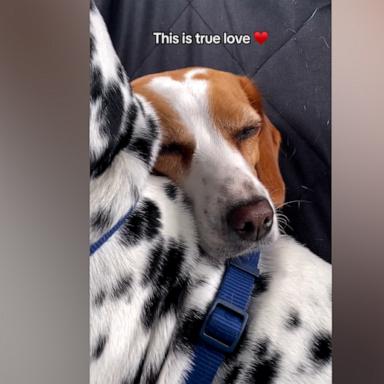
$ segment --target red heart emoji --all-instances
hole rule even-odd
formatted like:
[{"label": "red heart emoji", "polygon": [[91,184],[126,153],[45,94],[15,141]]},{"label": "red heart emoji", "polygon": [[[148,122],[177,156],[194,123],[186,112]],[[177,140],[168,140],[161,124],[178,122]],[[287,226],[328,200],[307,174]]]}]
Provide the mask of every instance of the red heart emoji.
[{"label": "red heart emoji", "polygon": [[267,40],[269,36],[268,32],[262,31],[264,32],[254,32],[254,37],[255,41],[257,41],[261,46]]}]

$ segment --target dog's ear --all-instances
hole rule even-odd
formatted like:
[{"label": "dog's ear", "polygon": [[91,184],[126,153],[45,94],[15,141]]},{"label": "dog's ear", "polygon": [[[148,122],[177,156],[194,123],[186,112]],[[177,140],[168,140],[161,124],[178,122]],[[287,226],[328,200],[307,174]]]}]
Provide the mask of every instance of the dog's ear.
[{"label": "dog's ear", "polygon": [[269,192],[274,203],[277,207],[281,206],[285,200],[285,185],[280,171],[279,162],[279,151],[281,140],[281,134],[264,113],[264,125],[260,132],[259,143],[259,147],[260,157],[258,162],[256,165],[256,169],[258,176]]},{"label": "dog's ear", "polygon": [[255,166],[257,174],[260,180],[268,190],[275,206],[279,207],[284,203],[285,197],[285,185],[280,171],[279,162],[279,151],[281,140],[281,135],[277,128],[272,123],[263,111],[261,94],[251,80],[246,77],[240,77],[240,83],[252,107],[260,114],[262,114],[263,122],[264,123],[259,135],[259,159]]}]

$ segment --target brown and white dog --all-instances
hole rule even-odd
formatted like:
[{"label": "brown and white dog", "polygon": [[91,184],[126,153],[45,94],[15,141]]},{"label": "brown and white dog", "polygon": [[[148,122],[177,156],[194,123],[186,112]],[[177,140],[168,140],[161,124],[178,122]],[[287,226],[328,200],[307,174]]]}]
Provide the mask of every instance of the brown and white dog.
[{"label": "brown and white dog", "polygon": [[276,208],[284,202],[285,188],[278,164],[278,155],[281,137],[279,132],[264,113],[260,93],[256,87],[248,78],[217,70],[197,67],[152,74],[135,80],[132,84],[134,91],[149,100],[159,116],[162,129],[162,148],[155,166],[155,171],[169,177],[183,188],[192,203],[202,246],[209,255],[234,256],[244,253],[255,246],[275,241],[278,235],[278,225],[276,217]]}]

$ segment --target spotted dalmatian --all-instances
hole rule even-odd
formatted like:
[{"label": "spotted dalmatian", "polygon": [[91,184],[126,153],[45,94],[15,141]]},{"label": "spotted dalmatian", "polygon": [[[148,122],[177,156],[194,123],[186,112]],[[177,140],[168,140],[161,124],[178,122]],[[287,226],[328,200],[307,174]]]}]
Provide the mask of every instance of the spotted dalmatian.
[{"label": "spotted dalmatian", "polygon": [[[224,269],[224,260],[208,255],[200,248],[189,202],[180,190],[166,178],[152,175],[151,171],[159,149],[159,126],[155,111],[145,99],[133,93],[127,76],[113,48],[104,23],[95,5],[91,4],[90,18],[91,76],[90,112],[90,244],[97,244],[100,238],[107,240],[90,255],[90,382],[104,384],[158,383],[169,384],[183,383],[192,367],[194,345],[205,314],[218,289]],[[216,375],[214,383],[247,383],[312,384],[331,383],[331,275],[330,266],[291,238],[282,235],[275,243],[263,249],[260,267],[261,273],[252,297],[248,326],[235,352],[228,356]]]}]

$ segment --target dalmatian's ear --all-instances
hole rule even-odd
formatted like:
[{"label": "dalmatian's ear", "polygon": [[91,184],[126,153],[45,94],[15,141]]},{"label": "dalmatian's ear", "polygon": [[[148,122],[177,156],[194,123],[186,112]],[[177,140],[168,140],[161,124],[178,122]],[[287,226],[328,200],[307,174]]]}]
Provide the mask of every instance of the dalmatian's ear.
[{"label": "dalmatian's ear", "polygon": [[90,17],[90,126],[90,168],[91,178],[95,178],[101,175],[111,164],[117,154],[123,150],[142,163],[140,167],[143,172],[151,170],[158,152],[159,140],[159,132],[156,114],[147,101],[133,93],[128,77],[115,51],[102,16],[95,5],[91,2]]},{"label": "dalmatian's ear", "polygon": [[90,132],[90,145],[91,177],[97,177],[107,169],[118,152],[129,143],[133,128],[133,124],[128,123],[134,114],[127,114],[136,108],[131,106],[133,99],[132,91],[127,77],[113,46],[103,19],[97,8],[92,1],[90,11]]}]

